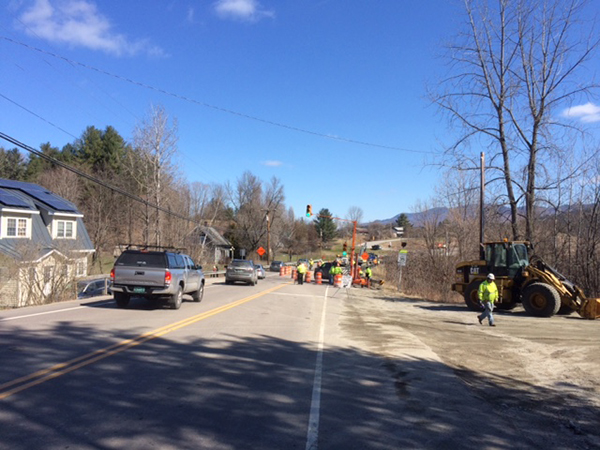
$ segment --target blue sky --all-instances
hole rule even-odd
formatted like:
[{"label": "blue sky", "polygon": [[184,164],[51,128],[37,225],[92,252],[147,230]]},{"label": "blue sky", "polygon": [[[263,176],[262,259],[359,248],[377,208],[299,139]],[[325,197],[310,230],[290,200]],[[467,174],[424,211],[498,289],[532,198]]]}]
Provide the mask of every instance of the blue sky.
[{"label": "blue sky", "polygon": [[[114,127],[129,140],[135,125],[145,117],[151,105],[163,105],[169,115],[179,122],[179,149],[182,175],[190,182],[234,183],[247,169],[265,181],[276,175],[285,185],[286,202],[300,217],[308,203],[317,211],[325,206],[335,215],[344,218],[352,205],[363,209],[365,221],[390,218],[401,212],[411,212],[417,201],[429,199],[441,174],[424,162],[434,160],[448,127],[426,99],[426,86],[443,75],[442,44],[454,36],[462,23],[460,2],[445,0],[381,0],[375,1],[342,0],[170,0],[158,1],[135,0],[12,0],[3,4],[0,16],[0,88],[0,130],[34,148],[47,141],[58,148],[76,139],[87,126]],[[576,117],[592,122],[599,120],[600,108],[591,102],[571,110]]]}]

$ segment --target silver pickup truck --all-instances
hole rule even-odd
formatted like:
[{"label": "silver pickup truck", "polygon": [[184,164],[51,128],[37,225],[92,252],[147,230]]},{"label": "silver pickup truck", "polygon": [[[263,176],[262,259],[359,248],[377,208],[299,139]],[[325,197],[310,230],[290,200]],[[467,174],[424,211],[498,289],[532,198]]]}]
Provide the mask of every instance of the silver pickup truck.
[{"label": "silver pickup truck", "polygon": [[149,299],[167,299],[169,306],[173,309],[180,309],[184,294],[190,294],[194,302],[201,302],[204,293],[205,279],[201,266],[196,266],[190,256],[174,252],[162,251],[125,250],[117,259],[111,273],[112,289],[116,303],[119,307],[126,308],[132,296],[139,296]]}]

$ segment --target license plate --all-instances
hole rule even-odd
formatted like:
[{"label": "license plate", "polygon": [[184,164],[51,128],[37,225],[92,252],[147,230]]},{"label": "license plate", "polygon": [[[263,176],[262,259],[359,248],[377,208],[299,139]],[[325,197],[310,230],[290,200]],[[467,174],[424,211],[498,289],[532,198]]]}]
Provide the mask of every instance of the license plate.
[{"label": "license plate", "polygon": [[133,290],[134,293],[144,293],[146,292],[146,288],[142,287],[134,287]]}]

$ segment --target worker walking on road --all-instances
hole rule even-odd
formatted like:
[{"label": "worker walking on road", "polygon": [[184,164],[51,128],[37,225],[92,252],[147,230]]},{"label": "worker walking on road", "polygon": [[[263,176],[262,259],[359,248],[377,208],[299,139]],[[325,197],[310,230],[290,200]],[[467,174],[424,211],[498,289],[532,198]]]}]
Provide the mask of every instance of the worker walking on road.
[{"label": "worker walking on road", "polygon": [[493,314],[494,304],[498,297],[498,289],[495,283],[495,277],[493,273],[489,273],[485,281],[480,284],[478,291],[478,296],[480,301],[484,307],[484,312],[478,316],[479,323],[482,324],[483,320],[487,317],[489,321],[489,326],[495,326]]}]

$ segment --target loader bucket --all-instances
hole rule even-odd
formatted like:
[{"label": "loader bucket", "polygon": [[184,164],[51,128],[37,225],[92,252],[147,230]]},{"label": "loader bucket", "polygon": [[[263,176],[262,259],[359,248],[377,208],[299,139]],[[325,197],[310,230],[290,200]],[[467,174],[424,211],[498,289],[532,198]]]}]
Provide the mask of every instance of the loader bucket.
[{"label": "loader bucket", "polygon": [[579,313],[583,318],[590,319],[595,319],[600,318],[600,298],[587,298],[582,307]]}]

